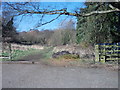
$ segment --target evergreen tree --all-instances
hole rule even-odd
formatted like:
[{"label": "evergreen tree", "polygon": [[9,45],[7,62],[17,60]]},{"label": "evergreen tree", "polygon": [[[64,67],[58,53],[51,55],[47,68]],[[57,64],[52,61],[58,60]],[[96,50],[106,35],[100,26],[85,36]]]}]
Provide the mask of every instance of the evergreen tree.
[{"label": "evergreen tree", "polygon": [[[5,40],[7,38],[9,38],[10,41],[14,41],[15,35],[17,34],[16,30],[13,25],[13,18],[11,18],[11,19],[6,25],[2,24],[2,37],[5,39],[2,40]],[[7,41],[8,41],[8,40],[7,39]]]},{"label": "evergreen tree", "polygon": [[[115,12],[117,13],[113,12],[115,13],[98,14],[92,15],[88,17],[78,17],[77,20],[78,18],[77,31],[77,43],[87,42],[85,43],[90,44],[92,44],[93,45],[97,43],[104,43],[113,42],[115,41],[115,37],[113,40],[113,34],[112,36],[111,31],[115,31],[117,30],[116,25],[118,21],[118,16],[117,14],[119,13]],[[98,2],[100,3],[94,2],[87,2],[85,3],[86,7],[87,8],[83,8],[79,11],[82,11],[79,13],[88,13],[94,11],[106,10],[110,9],[110,8],[107,3],[105,3],[101,2],[103,3]]]}]

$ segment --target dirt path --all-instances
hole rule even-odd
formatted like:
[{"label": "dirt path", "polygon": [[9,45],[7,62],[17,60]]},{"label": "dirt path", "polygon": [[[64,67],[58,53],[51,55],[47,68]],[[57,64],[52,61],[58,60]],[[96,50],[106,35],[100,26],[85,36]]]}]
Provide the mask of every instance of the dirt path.
[{"label": "dirt path", "polygon": [[2,73],[2,87],[5,88],[117,88],[118,86],[118,74],[116,71],[112,71],[106,70],[102,68],[90,68],[72,67],[66,67],[68,68],[62,67],[57,67],[49,66],[38,64],[3,64],[2,67],[3,72]]},{"label": "dirt path", "polygon": [[20,61],[40,61],[43,57],[43,55],[39,53],[36,53],[31,55],[25,56],[21,59],[17,60]]}]

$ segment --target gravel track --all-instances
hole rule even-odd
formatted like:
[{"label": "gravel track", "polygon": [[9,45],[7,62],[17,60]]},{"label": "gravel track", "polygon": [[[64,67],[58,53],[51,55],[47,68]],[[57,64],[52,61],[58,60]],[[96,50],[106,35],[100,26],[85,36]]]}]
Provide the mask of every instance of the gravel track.
[{"label": "gravel track", "polygon": [[73,67],[59,67],[51,66],[40,64],[2,64],[2,87],[5,88],[118,88],[118,73],[117,71],[113,71],[107,70],[103,68],[91,68]]}]

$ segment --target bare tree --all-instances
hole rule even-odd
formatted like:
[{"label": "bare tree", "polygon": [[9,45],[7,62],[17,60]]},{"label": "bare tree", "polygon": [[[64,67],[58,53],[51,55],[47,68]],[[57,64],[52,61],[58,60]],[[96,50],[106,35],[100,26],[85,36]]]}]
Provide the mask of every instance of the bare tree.
[{"label": "bare tree", "polygon": [[[51,20],[47,22],[40,24],[41,25],[39,26],[44,25],[53,21],[57,19],[62,15],[73,16],[79,17],[81,16],[85,17],[95,14],[102,14],[116,12],[120,12],[120,2],[116,2],[112,3],[113,2],[108,3],[110,2],[107,3],[111,9],[102,11],[92,11],[88,13],[81,13],[77,11],[73,12],[75,13],[69,12],[68,12],[67,8],[59,9],[60,10],[52,9],[53,10],[45,8],[41,8],[39,3],[35,2],[37,3],[28,2],[20,3],[16,2],[18,3],[11,3],[7,2],[3,4],[10,6],[9,7],[9,11],[10,10],[14,11],[14,13],[17,13],[12,16],[24,15],[22,16],[26,15],[30,15],[37,14],[41,15],[41,19],[40,19],[42,22],[42,18],[47,14],[48,15],[52,15],[57,14],[58,16]],[[95,8],[98,8],[101,4],[98,3],[98,6]]]}]

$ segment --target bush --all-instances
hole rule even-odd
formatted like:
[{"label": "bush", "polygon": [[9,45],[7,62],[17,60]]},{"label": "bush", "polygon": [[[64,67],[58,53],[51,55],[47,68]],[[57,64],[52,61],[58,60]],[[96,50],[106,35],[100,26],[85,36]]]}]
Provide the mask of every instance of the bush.
[{"label": "bush", "polygon": [[63,55],[58,58],[70,59],[79,59],[79,55],[67,54],[65,55]]}]

